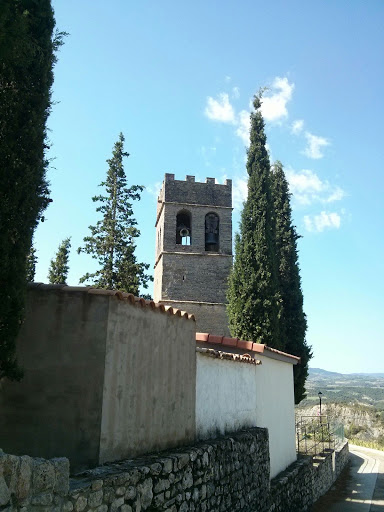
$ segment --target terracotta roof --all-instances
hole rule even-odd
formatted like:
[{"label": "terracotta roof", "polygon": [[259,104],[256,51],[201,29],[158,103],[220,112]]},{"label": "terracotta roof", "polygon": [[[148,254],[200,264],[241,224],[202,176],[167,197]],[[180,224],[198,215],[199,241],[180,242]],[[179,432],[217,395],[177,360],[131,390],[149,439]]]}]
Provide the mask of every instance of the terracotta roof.
[{"label": "terracotta roof", "polygon": [[136,297],[132,294],[115,290],[100,289],[83,286],[70,286],[58,284],[28,283],[28,289],[51,290],[59,290],[65,292],[80,292],[92,295],[97,295],[114,296],[120,300],[139,307],[146,308],[159,311],[159,312],[188,319],[195,320],[195,316],[179,309],[163,305],[165,304],[156,303],[152,300],[146,300],[143,298]]},{"label": "terracotta roof", "polygon": [[262,364],[260,360],[255,359],[248,354],[236,354],[225,352],[220,351],[212,349],[197,347],[196,351],[204,355],[215,358],[229,360],[244,363],[255,365],[260,365]]},{"label": "terracotta roof", "polygon": [[196,333],[196,342],[203,342],[211,344],[220,345],[224,346],[237,348],[266,355],[269,353],[284,357],[292,360],[293,364],[296,364],[300,362],[300,357],[295,356],[278,350],[270,347],[264,344],[256,343],[249,341],[241,340],[237,338],[233,338],[229,337],[213,335],[208,333]]}]

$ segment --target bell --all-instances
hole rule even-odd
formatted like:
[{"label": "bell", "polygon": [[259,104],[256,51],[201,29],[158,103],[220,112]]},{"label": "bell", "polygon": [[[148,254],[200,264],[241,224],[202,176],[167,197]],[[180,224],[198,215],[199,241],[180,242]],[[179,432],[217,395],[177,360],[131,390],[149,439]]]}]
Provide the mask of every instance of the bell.
[{"label": "bell", "polygon": [[181,228],[179,232],[180,236],[180,237],[184,238],[182,237],[188,237],[190,236],[190,232],[188,228],[184,227],[182,228]]},{"label": "bell", "polygon": [[212,245],[217,244],[217,235],[211,232],[209,232],[206,236],[205,244],[206,243],[208,245]]}]

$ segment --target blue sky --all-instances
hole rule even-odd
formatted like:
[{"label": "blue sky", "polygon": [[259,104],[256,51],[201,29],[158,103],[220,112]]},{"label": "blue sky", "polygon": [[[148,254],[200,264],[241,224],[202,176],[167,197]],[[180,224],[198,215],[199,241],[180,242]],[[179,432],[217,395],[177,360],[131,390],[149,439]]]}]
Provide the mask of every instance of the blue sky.
[{"label": "blue sky", "polygon": [[75,253],[90,225],[98,220],[90,197],[100,192],[97,185],[104,179],[111,151],[120,131],[125,134],[128,157],[125,167],[129,183],[146,185],[140,202],[134,206],[141,233],[136,254],[140,260],[154,265],[156,196],[165,172],[173,172],[178,180],[194,174],[197,180],[232,178],[234,189],[234,231],[238,227],[239,214],[246,191],[245,161],[251,96],[261,87],[267,86],[263,108],[271,160],[281,159],[290,182],[294,221],[302,237],[299,242],[301,275],[309,327],[307,337],[315,352],[310,366],[343,372],[384,372],[383,257],[383,160],[384,4],[381,0],[269,1],[133,1],[113,0],[109,2],[68,0],[64,2],[53,1],[58,29],[70,32],[58,56],[53,91],[54,106],[49,121],[52,165],[48,174],[53,202],[46,212],[46,221],[36,230],[35,241],[39,261],[35,280],[47,283],[48,265],[62,239],[72,236],[69,283],[77,286],[79,277],[95,267],[89,256]]}]

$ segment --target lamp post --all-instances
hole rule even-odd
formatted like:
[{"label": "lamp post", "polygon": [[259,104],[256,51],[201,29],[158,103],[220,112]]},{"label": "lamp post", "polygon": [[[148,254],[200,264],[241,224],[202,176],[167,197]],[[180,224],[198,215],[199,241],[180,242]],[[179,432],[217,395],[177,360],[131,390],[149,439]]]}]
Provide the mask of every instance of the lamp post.
[{"label": "lamp post", "polygon": [[321,423],[322,407],[322,401],[320,400],[322,400],[321,396],[322,398],[322,393],[320,390],[318,393],[319,398],[320,412],[320,421]]}]

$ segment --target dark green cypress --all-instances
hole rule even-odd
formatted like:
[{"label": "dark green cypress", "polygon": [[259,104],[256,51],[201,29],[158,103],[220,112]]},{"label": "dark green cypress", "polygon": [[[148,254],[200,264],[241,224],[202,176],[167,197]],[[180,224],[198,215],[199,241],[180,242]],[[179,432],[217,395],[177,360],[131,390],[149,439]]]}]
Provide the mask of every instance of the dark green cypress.
[{"label": "dark green cypress", "polygon": [[69,263],[69,254],[71,245],[70,237],[63,240],[60,245],[54,259],[51,260],[50,265],[48,276],[49,283],[54,284],[66,284],[69,268],[68,261]]},{"label": "dark green cypress", "polygon": [[235,248],[235,262],[229,279],[228,296],[228,310],[229,324],[232,335],[244,339],[266,344],[274,348],[285,349],[280,334],[281,301],[279,294],[277,260],[276,262],[274,211],[271,190],[271,175],[269,157],[266,147],[266,136],[264,130],[264,121],[260,112],[261,102],[261,94],[255,96],[253,104],[255,109],[251,116],[250,146],[248,152],[247,167],[248,177],[248,197],[244,205],[241,217],[240,232],[236,237]]},{"label": "dark green cypress", "polygon": [[276,228],[276,253],[278,258],[279,284],[280,293],[282,300],[281,333],[285,346],[285,352],[301,357],[301,364],[294,366],[295,403],[298,404],[305,396],[305,383],[308,373],[308,362],[312,356],[310,348],[307,344],[305,338],[307,327],[306,317],[303,308],[303,297],[298,259],[297,241],[299,237],[292,222],[292,215],[290,200],[289,186],[281,163],[277,161],[273,167],[272,178],[272,187],[274,204]]},{"label": "dark green cypress", "polygon": [[33,232],[50,200],[46,173],[48,162],[45,153],[47,146],[46,122],[51,108],[51,88],[53,81],[54,50],[61,44],[62,34],[54,35],[55,22],[50,0],[1,0],[0,5],[0,208],[0,287],[2,296],[0,302],[0,379],[4,377],[19,381],[23,374],[16,361],[15,341],[22,322],[27,276],[26,260],[31,247]]},{"label": "dark green cypress", "polygon": [[106,180],[99,185],[105,188],[106,194],[93,197],[93,201],[101,204],[95,209],[102,214],[102,219],[97,222],[96,226],[89,226],[92,235],[84,238],[85,246],[78,249],[78,253],[85,252],[98,261],[100,269],[93,273],[86,273],[79,282],[89,282],[98,287],[125,291],[138,296],[140,286],[148,288],[148,281],[153,281],[152,277],[146,274],[150,264],[137,262],[135,254],[135,239],[141,234],[136,226],[137,222],[133,216],[132,200],[138,200],[144,187],[136,185],[127,188],[127,181],[122,158],[130,156],[124,150],[124,136],[120,132],[119,139],[114,146],[112,158],[106,161],[109,165]]}]

